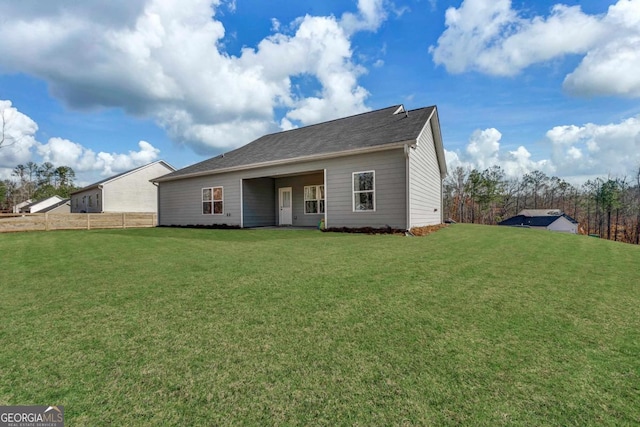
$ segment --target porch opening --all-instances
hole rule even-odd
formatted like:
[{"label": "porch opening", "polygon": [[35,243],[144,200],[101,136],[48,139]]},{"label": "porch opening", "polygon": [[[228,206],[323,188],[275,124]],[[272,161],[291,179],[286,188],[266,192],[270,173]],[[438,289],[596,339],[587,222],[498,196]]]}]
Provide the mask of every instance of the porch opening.
[{"label": "porch opening", "polygon": [[324,170],[313,170],[294,174],[278,175],[247,179],[242,179],[242,224],[243,228],[256,227],[290,226],[295,227],[317,227],[322,219],[325,218],[325,189]]}]

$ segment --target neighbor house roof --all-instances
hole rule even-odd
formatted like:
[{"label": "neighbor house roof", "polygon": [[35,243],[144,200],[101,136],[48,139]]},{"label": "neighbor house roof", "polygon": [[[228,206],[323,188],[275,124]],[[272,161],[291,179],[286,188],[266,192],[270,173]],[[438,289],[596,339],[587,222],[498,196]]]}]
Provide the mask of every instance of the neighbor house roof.
[{"label": "neighbor house roof", "polygon": [[563,217],[575,224],[579,223],[576,220],[565,214],[555,215],[550,215],[546,214],[537,216],[530,216],[521,214],[507,219],[497,224],[499,225],[514,226],[545,227],[547,227],[557,220],[558,218]]},{"label": "neighbor house roof", "polygon": [[49,212],[65,204],[70,202],[70,199],[65,199],[53,205],[47,207],[37,212],[40,213],[44,213]]},{"label": "neighbor house roof", "polygon": [[[28,204],[24,205],[19,208],[22,210],[29,210],[34,206],[51,199],[57,199],[62,202],[63,198],[57,195],[54,195],[47,198],[38,200],[39,201],[32,202]],[[37,212],[41,212],[40,210]]]},{"label": "neighbor house roof", "polygon": [[540,216],[558,216],[562,215],[562,211],[559,209],[525,209],[518,213],[520,214],[517,215],[522,215],[531,217]]},{"label": "neighbor house roof", "polygon": [[166,175],[155,180],[159,182],[233,170],[264,166],[276,162],[285,163],[308,160],[331,154],[342,155],[362,151],[380,149],[390,145],[400,146],[404,143],[414,143],[429,120],[433,117],[434,135],[441,174],[447,174],[436,107],[432,106],[408,111],[401,105],[391,107],[295,129],[265,135],[242,147]]},{"label": "neighbor house roof", "polygon": [[130,170],[114,175],[84,187],[73,192],[70,194],[76,194],[90,189],[95,188],[108,183],[122,177],[136,172],[156,164],[161,163],[175,172],[175,168],[162,160],[159,160]]}]

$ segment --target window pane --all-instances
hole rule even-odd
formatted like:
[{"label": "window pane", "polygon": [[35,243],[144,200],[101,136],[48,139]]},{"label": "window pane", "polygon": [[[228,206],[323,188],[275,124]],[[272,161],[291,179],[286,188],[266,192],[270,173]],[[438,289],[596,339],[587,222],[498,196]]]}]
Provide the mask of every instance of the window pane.
[{"label": "window pane", "polygon": [[363,192],[361,193],[355,193],[355,210],[360,211],[374,210],[373,203],[373,192]]},{"label": "window pane", "polygon": [[322,185],[318,187],[319,190],[318,199],[323,199],[325,198],[324,193],[324,185]]},{"label": "window pane", "polygon": [[315,200],[316,198],[316,187],[314,186],[307,186],[304,188],[305,192],[305,200]]},{"label": "window pane", "polygon": [[282,192],[282,199],[283,197],[282,203],[282,207],[287,208],[291,206],[291,192],[287,190]]},{"label": "window pane", "polygon": [[213,202],[214,215],[215,214],[222,214],[223,212],[223,202],[221,201],[215,201],[217,202]]},{"label": "window pane", "polygon": [[202,200],[205,201],[211,201],[212,199],[212,193],[210,188],[206,188],[202,190]]},{"label": "window pane", "polygon": [[317,213],[317,206],[318,202],[316,201],[306,201],[305,204],[305,213]]},{"label": "window pane", "polygon": [[354,176],[354,191],[366,191],[373,190],[373,172],[367,172],[365,173],[356,173]]},{"label": "window pane", "polygon": [[220,201],[222,201],[223,198],[222,193],[222,187],[214,187],[213,190],[213,200]]},{"label": "window pane", "polygon": [[203,214],[211,214],[212,212],[212,203],[210,202],[203,202]]},{"label": "window pane", "polygon": [[325,202],[324,200],[320,200],[319,203],[319,213],[324,213],[325,211]]}]

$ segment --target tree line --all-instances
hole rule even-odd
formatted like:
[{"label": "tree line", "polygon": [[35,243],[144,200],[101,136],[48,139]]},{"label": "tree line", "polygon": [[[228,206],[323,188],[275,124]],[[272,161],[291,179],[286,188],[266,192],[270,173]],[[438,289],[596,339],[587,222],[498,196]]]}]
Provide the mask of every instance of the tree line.
[{"label": "tree line", "polygon": [[0,181],[0,210],[9,210],[16,204],[29,200],[41,200],[56,195],[67,199],[71,193],[79,188],[74,185],[75,173],[71,167],[65,166],[61,166],[55,167],[51,162],[46,162],[39,164],[31,161],[24,164],[20,164],[15,167],[11,174],[12,178]]},{"label": "tree line", "polygon": [[640,244],[640,166],[633,177],[611,178],[613,177],[591,179],[578,187],[556,176],[549,176],[538,170],[528,173],[521,177],[507,178],[504,171],[497,165],[484,170],[457,168],[450,172],[443,184],[445,218],[449,218],[457,222],[488,224],[494,224],[518,214],[522,209],[558,209],[578,221],[581,233],[629,243]]}]

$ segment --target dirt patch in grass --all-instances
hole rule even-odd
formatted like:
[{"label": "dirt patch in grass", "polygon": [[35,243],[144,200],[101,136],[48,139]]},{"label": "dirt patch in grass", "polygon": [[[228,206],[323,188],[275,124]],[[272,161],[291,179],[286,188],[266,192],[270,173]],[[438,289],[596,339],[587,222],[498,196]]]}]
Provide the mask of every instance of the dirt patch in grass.
[{"label": "dirt patch in grass", "polygon": [[418,236],[425,236],[429,234],[433,233],[443,228],[447,227],[447,225],[445,224],[437,224],[439,225],[435,225],[420,227],[415,227],[410,230],[413,235]]}]

